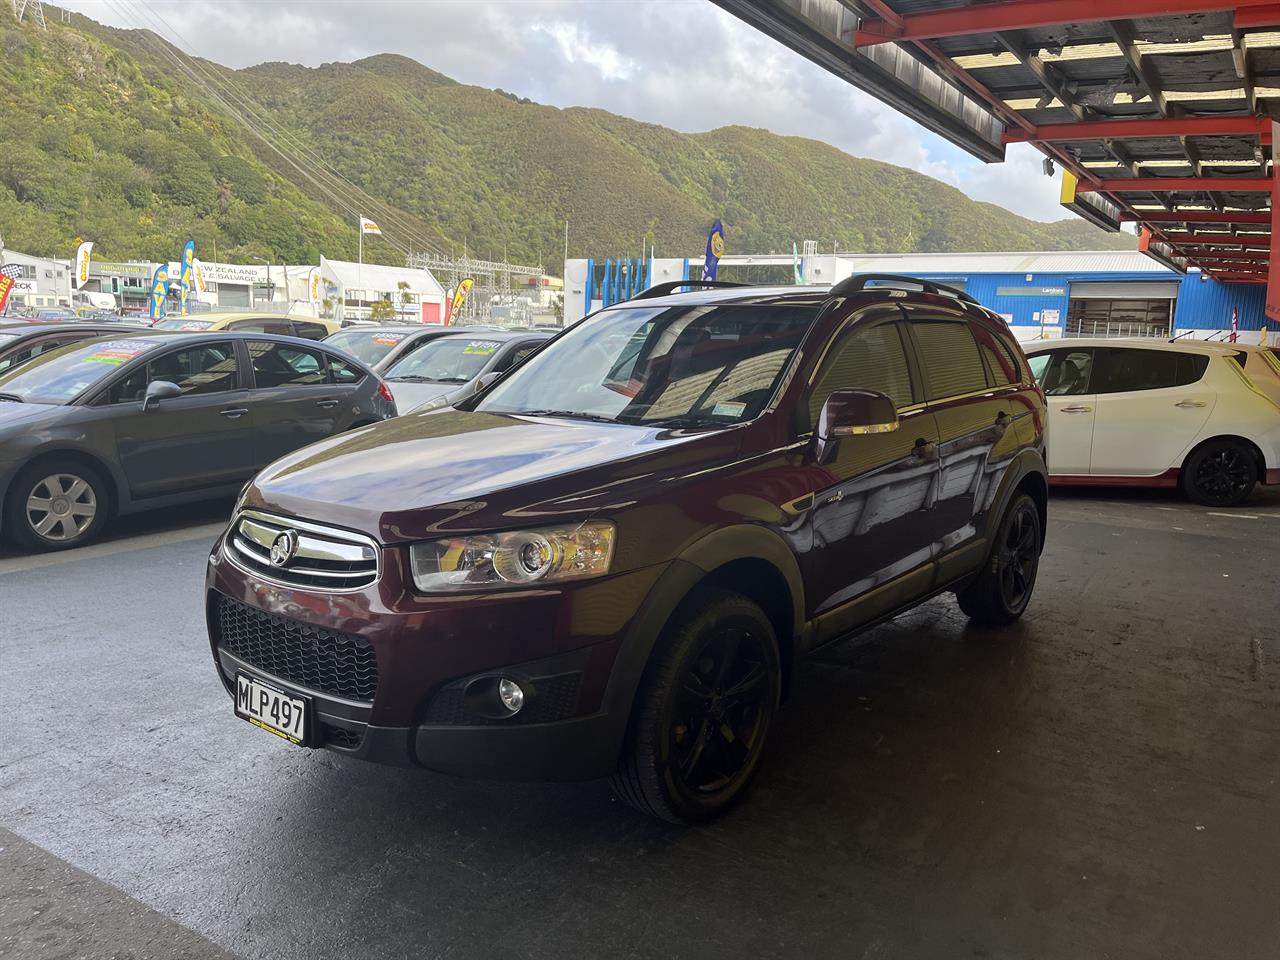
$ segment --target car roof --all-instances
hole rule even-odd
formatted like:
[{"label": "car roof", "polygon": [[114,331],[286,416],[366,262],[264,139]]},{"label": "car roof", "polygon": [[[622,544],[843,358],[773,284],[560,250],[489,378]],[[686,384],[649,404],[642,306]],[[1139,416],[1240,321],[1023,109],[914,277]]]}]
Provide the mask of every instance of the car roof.
[{"label": "car roof", "polygon": [[[247,340],[280,342],[292,345],[321,346],[324,342],[292,336],[240,330],[211,330],[197,331],[161,330],[120,325],[120,333],[112,330],[99,339],[114,339],[124,335],[131,339],[154,341],[160,344],[197,344],[203,342],[217,342],[231,340]],[[324,346],[325,352],[340,353],[345,359],[347,354],[331,345]]]},{"label": "car roof", "polygon": [[274,313],[270,311],[246,310],[244,311],[213,311],[206,313],[190,314],[185,317],[165,317],[166,320],[181,319],[221,321],[228,321],[244,319],[283,319],[314,322],[333,325],[336,321],[304,315]]},{"label": "car roof", "polygon": [[134,324],[98,322],[66,323],[21,322],[0,325],[0,330],[6,333],[33,334],[68,332],[92,332],[97,331],[112,332],[116,331],[133,332],[148,332],[152,329],[147,326]]},{"label": "car roof", "polygon": [[1037,353],[1052,349],[1109,347],[1218,355],[1231,353],[1243,345],[1195,340],[1168,341],[1163,339],[1143,338],[1070,337],[1066,338],[1023,343],[1025,353]]},{"label": "car roof", "polygon": [[428,332],[436,332],[442,335],[499,332],[491,328],[480,326],[444,326],[437,324],[410,323],[400,324],[370,324],[343,328],[335,333],[348,333],[352,332],[365,333],[373,335],[384,332],[407,333]]},{"label": "car roof", "polygon": [[522,339],[549,339],[550,335],[543,331],[498,331],[484,330],[468,331],[460,328],[456,333],[450,333],[440,339],[446,339],[450,337],[464,337],[475,339],[489,340],[501,343],[505,343]]}]

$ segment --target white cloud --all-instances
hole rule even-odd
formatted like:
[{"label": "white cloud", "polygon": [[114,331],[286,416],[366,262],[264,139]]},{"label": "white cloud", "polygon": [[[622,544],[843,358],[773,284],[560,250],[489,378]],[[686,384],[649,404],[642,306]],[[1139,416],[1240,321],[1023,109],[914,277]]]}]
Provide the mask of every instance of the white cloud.
[{"label": "white cloud", "polygon": [[390,52],[409,56],[464,83],[496,87],[555,106],[592,106],[692,133],[735,123],[825,141],[849,153],[909,167],[1025,216],[1041,219],[1061,218],[1054,181],[1040,174],[1040,155],[1024,144],[1012,147],[1005,165],[984,165],[868,95],[852,87],[705,0],[628,1],[623,0],[524,0],[518,3],[464,0],[406,3],[395,0],[365,0],[357,4],[293,0],[150,0],[144,5],[101,0],[64,0],[64,5],[112,25],[157,27],[141,15],[149,9],[195,46],[193,52],[236,68],[274,59],[311,65]]}]

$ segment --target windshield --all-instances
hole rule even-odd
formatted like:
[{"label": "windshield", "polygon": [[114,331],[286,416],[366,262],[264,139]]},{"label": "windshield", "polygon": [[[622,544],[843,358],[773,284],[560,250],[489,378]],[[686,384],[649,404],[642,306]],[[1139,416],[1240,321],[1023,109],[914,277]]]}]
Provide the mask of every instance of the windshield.
[{"label": "windshield", "polygon": [[7,373],[0,374],[0,399],[56,404],[66,404],[108,377],[122,365],[156,347],[157,342],[139,339],[99,340],[78,343],[43,354]]},{"label": "windshield", "polygon": [[497,413],[531,413],[630,423],[683,423],[691,425],[726,425],[756,418],[772,398],[788,362],[818,311],[814,305],[693,305],[669,308],[627,308],[607,310],[583,321],[520,367],[485,396],[475,409]]},{"label": "windshield", "polygon": [[442,383],[467,383],[478,375],[501,346],[500,341],[454,336],[445,336],[432,341],[391,366],[385,375],[387,380],[419,380]]},{"label": "windshield", "polygon": [[158,329],[190,331],[198,331],[205,330],[212,326],[213,320],[198,320],[187,317],[176,317],[158,321],[153,326]]},{"label": "windshield", "polygon": [[351,329],[339,332],[325,338],[325,342],[353,356],[372,367],[411,334],[407,332]]}]

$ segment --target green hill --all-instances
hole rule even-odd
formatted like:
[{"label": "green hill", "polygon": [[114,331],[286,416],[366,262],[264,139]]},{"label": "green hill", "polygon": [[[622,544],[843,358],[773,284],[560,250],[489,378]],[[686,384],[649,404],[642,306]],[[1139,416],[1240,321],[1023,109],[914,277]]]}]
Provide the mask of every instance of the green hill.
[{"label": "green hill", "polygon": [[[193,78],[178,67],[170,49],[151,34],[107,28],[79,15],[44,32],[16,22],[6,4],[0,10],[0,235],[11,248],[67,257],[78,238],[92,238],[102,258],[171,258],[189,235],[206,258],[314,262],[318,256],[355,257],[354,208],[380,221],[389,239],[403,246],[427,244],[481,256],[553,264],[560,258],[564,219],[571,220],[571,255],[634,255],[647,238],[662,252],[699,252],[711,221],[723,219],[731,250],[790,252],[792,242],[810,238],[864,252],[1132,248],[1132,236],[1107,234],[1075,219],[1045,225],[969,199],[955,188],[901,167],[852,157],[824,143],[736,126],[689,135],[593,109],[546,107],[507,93],[462,85],[403,56],[386,55],[310,68],[272,62],[236,72],[201,61]],[[312,162],[336,171],[387,207],[326,182]],[[371,261],[396,262],[401,256],[391,244],[370,238],[364,253]],[[221,100],[230,99],[242,120],[233,118]]]}]

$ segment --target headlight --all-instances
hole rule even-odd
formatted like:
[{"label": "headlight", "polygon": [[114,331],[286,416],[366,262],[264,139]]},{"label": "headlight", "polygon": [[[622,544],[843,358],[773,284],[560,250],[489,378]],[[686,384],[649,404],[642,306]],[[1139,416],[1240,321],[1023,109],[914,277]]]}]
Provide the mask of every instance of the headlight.
[{"label": "headlight", "polygon": [[599,576],[608,572],[613,554],[615,527],[606,521],[587,521],[580,524],[550,527],[506,533],[477,535],[413,544],[410,548],[411,571],[417,589],[426,592],[561,582]]},{"label": "headlight", "polygon": [[450,401],[448,395],[444,395],[424,403],[412,409],[410,412],[415,413],[421,413],[441,409],[450,405]]}]

